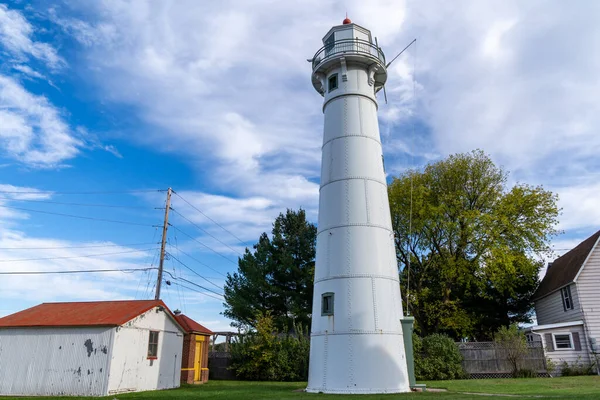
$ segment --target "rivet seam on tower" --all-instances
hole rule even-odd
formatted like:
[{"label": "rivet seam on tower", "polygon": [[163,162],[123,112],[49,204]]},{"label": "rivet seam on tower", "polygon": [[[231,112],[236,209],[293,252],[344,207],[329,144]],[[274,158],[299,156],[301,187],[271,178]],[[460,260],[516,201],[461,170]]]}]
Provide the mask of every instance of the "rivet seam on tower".
[{"label": "rivet seam on tower", "polygon": [[376,297],[376,289],[375,280],[372,276],[371,280],[372,286],[373,303],[374,309],[374,319],[375,329],[377,332],[378,328],[378,313]]}]

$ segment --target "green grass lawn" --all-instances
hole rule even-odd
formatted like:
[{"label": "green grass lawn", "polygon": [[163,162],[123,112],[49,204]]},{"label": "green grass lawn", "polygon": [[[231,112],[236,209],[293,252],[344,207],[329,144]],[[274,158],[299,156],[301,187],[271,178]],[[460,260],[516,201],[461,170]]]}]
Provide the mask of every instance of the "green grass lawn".
[{"label": "green grass lawn", "polygon": [[[600,399],[600,377],[596,376],[581,377],[520,379],[468,380],[425,382],[429,388],[445,388],[448,392],[436,393],[432,392],[391,395],[363,395],[350,397],[368,400],[382,399],[386,400],[399,399],[433,399],[448,400],[471,399],[484,399],[489,398],[474,393],[499,394],[508,394],[512,397],[491,397],[501,399],[583,399],[587,400]],[[350,396],[338,395],[311,394],[295,391],[306,387],[306,383],[282,383],[223,381],[211,381],[204,385],[194,386],[185,386],[181,388],[170,390],[125,394],[114,396],[110,396],[104,399],[174,399],[248,400],[267,399],[279,400],[296,399],[307,399],[346,398]],[[56,397],[51,399],[75,400],[75,397]],[[19,400],[32,400],[41,398],[28,398],[20,397],[12,399]],[[2,400],[11,399],[3,396]]]},{"label": "green grass lawn", "polygon": [[425,382],[428,387],[437,388],[445,388],[452,392],[485,393],[496,393],[535,396],[541,395],[569,399],[600,399],[600,376],[582,376],[578,377],[539,378],[527,379],[492,379],[470,380],[440,381]]}]

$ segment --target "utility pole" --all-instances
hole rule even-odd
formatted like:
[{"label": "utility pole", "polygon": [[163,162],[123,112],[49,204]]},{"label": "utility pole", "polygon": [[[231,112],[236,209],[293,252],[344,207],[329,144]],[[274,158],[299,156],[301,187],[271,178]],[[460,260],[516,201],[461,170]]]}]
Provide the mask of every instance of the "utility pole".
[{"label": "utility pole", "polygon": [[163,267],[165,255],[165,248],[167,236],[168,224],[168,220],[171,200],[172,188],[169,187],[167,191],[167,195],[165,211],[164,222],[163,226],[161,247],[160,254],[160,258],[156,288],[155,296],[155,300],[160,300],[160,295],[161,287],[163,272]]}]

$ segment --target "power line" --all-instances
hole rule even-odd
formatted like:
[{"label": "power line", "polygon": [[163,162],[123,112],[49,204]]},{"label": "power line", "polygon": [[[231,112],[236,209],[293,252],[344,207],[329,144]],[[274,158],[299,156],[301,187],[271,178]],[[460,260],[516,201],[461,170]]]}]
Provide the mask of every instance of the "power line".
[{"label": "power line", "polygon": [[120,205],[100,204],[77,203],[69,202],[61,202],[48,200],[28,199],[24,199],[5,197],[0,197],[0,200],[4,200],[13,202],[17,201],[24,202],[28,202],[43,203],[63,205],[81,206],[90,207],[99,207],[116,208],[139,209],[151,209],[151,207],[133,206]]},{"label": "power line", "polygon": [[182,277],[178,277],[180,278],[176,278],[176,280],[181,280],[187,283],[208,291],[216,295],[221,296],[223,297],[224,295],[206,287],[198,284],[192,281],[186,279]]},{"label": "power line", "polygon": [[115,247],[126,247],[146,245],[159,244],[155,242],[150,242],[148,243],[140,243],[118,244],[94,245],[72,246],[67,246],[45,247],[0,247],[0,250],[40,250],[59,249],[63,249],[86,248],[92,248]]},{"label": "power line", "polygon": [[193,285],[202,289],[209,291],[209,292],[223,297],[224,295],[220,293],[216,292],[211,289],[207,288],[192,281],[186,279],[182,277],[177,277],[172,274],[168,271],[163,271],[167,274],[174,280],[181,280],[185,282]]},{"label": "power line", "polygon": [[[413,180],[414,173],[411,173],[410,178],[410,201],[409,224],[409,233],[407,243],[407,268],[408,266],[407,276],[406,311],[409,316],[411,312],[410,307],[410,288],[411,266],[411,237],[412,229],[413,207],[413,197],[414,185]],[[415,115],[412,116],[412,131],[413,141],[415,137],[416,113],[417,102],[416,97],[416,71],[417,49],[417,45],[415,44],[415,51],[413,54],[413,72],[412,76],[413,96],[413,111]],[[411,45],[416,42],[416,37],[401,53],[392,60],[392,62],[405,50]],[[413,160],[410,164],[414,164],[414,156],[412,153]]]},{"label": "power line", "polygon": [[35,275],[58,274],[66,274],[89,273],[116,272],[128,272],[147,271],[157,269],[157,268],[147,267],[149,268],[135,268],[113,269],[104,269],[82,270],[74,270],[52,271],[4,271],[0,272],[0,275]]},{"label": "power line", "polygon": [[142,190],[135,190],[113,191],[85,191],[81,192],[57,191],[43,191],[39,190],[33,191],[0,191],[0,194],[44,194],[67,195],[77,195],[100,194],[128,194],[133,193],[156,192],[166,191],[162,189],[144,189]]},{"label": "power line", "polygon": [[196,238],[195,238],[184,231],[183,231],[175,226],[171,225],[172,227],[186,236],[195,241],[223,258],[228,261],[235,265],[237,265],[237,263],[219,252],[208,246]]},{"label": "power line", "polygon": [[220,298],[212,295],[208,293],[197,290],[176,282],[171,282],[171,283],[182,287],[188,290],[199,293],[217,300],[221,301],[224,300]]},{"label": "power line", "polygon": [[[169,254],[170,258],[171,257],[180,263],[180,264],[193,273],[219,289],[222,289],[222,287],[214,283],[205,277],[201,275],[190,267],[188,266],[176,257],[170,253]],[[181,279],[186,280],[183,278],[178,278]],[[220,295],[222,295],[219,293],[215,293]]]},{"label": "power line", "polygon": [[[133,298],[137,299],[138,294],[140,287],[142,284],[144,277],[144,275],[141,275],[136,290],[135,297]],[[149,261],[152,261],[154,256],[153,253],[149,253],[147,259],[144,264],[148,264]],[[155,228],[152,238],[153,243],[156,240],[157,230],[159,229]],[[150,267],[152,267],[154,263],[152,263],[154,262],[150,263]],[[145,276],[146,274],[149,278],[150,274],[146,272]]]},{"label": "power line", "polygon": [[[177,286],[177,294],[179,299],[180,305],[181,310],[185,312],[183,299],[182,298],[181,290]],[[171,260],[171,265],[173,272],[174,275],[177,276],[177,269],[174,261],[171,257],[170,262]],[[170,247],[172,248],[171,241],[168,237],[167,241]],[[181,273],[178,275],[181,276]]]},{"label": "power line", "polygon": [[227,276],[224,274],[215,269],[201,261],[187,253],[177,247],[176,246],[177,251],[185,255],[193,260],[197,262],[201,265],[226,278]]},{"label": "power line", "polygon": [[[179,285],[178,288],[178,292],[180,295],[182,306],[184,312],[187,312],[186,307],[186,302],[185,295],[183,292],[183,290],[179,290]],[[177,253],[178,251],[178,256],[180,255],[179,253],[177,236],[175,233],[174,237],[175,241],[175,246]],[[171,261],[174,271],[176,274],[176,269],[175,264],[172,259]],[[179,274],[181,277],[182,273],[181,270],[180,270]]]},{"label": "power line", "polygon": [[228,230],[220,224],[210,217],[203,212],[191,203],[176,192],[173,193],[177,196],[191,207],[197,211],[222,229],[226,232],[228,233],[236,239],[243,245],[245,245],[244,241],[243,241],[238,237],[230,231]]},{"label": "power line", "polygon": [[77,215],[60,213],[29,209],[25,208],[9,206],[4,205],[0,205],[0,207],[9,209],[13,209],[22,211],[33,212],[52,215],[56,215],[66,217],[83,219],[88,220],[93,220],[97,221],[108,222],[138,226],[153,227],[153,225],[143,224],[134,222],[108,219],[93,217],[89,217]]},{"label": "power line", "polygon": [[81,258],[96,257],[109,255],[128,254],[126,253],[144,252],[149,251],[155,249],[149,248],[151,249],[134,250],[119,252],[106,253],[96,254],[85,255],[71,256],[49,257],[43,258],[16,259],[4,260],[0,260],[0,263],[11,262],[34,261],[48,260],[65,259]]},{"label": "power line", "polygon": [[242,256],[242,254],[238,251],[222,241],[204,229],[199,226],[179,212],[175,209],[172,208],[173,213],[174,212],[187,221],[192,225],[198,229],[205,233],[234,252]]}]

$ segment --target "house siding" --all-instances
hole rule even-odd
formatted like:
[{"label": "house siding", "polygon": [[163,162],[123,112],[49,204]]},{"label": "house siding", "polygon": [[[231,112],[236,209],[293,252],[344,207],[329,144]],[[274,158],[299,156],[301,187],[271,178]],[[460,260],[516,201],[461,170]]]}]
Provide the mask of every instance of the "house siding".
[{"label": "house siding", "polygon": [[[600,348],[600,245],[596,244],[595,248],[590,254],[584,265],[582,270],[577,278],[577,289],[583,312],[583,319],[586,323],[587,337],[596,339],[599,350]],[[588,339],[586,346],[589,352],[593,353],[591,346]]]},{"label": "house siding", "polygon": [[107,394],[108,369],[114,332],[114,328],[100,327],[52,328],[29,328],[0,328],[0,395],[19,396],[102,396]]},{"label": "house siding", "polygon": [[[583,325],[568,327],[538,330],[533,327],[534,332],[540,335],[545,351],[546,357],[551,360],[556,365],[556,369],[553,375],[560,375],[564,363],[571,365],[575,363],[585,364],[589,364],[590,362],[589,354],[586,348],[585,343],[586,338]],[[566,333],[578,334],[581,347],[581,350],[570,349],[566,350],[560,349],[548,350],[554,348],[554,344],[548,345],[546,334],[568,334]],[[574,336],[572,340],[576,340]]]},{"label": "house siding", "polygon": [[565,311],[563,306],[561,292],[560,290],[554,292],[547,296],[535,301],[535,308],[538,325],[554,324],[555,323],[579,321],[583,319],[583,316],[581,308],[577,289],[574,284],[571,284],[571,294],[574,306],[572,310]]},{"label": "house siding", "polygon": [[[174,388],[179,387],[182,357],[183,339],[183,333],[180,329],[167,315],[165,311],[160,311],[155,307],[116,329],[114,341],[108,389],[109,394],[138,391]],[[158,352],[156,359],[149,359],[147,355],[150,330],[159,331]]]}]

